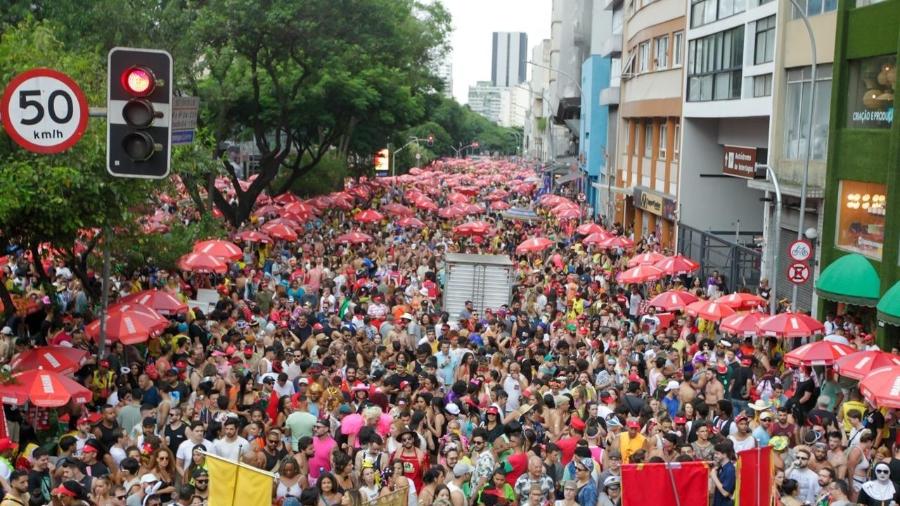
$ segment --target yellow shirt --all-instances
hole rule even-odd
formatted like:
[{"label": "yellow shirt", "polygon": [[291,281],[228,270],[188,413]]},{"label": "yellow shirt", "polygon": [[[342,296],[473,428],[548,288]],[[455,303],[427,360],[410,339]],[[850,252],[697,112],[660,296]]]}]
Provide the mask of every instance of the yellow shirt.
[{"label": "yellow shirt", "polygon": [[630,462],[630,458],[634,453],[643,448],[646,441],[646,439],[642,434],[638,433],[634,439],[631,439],[627,432],[622,432],[619,437],[619,441],[620,451],[622,459],[622,463],[626,464]]},{"label": "yellow shirt", "polygon": [[845,433],[849,434],[852,428],[852,427],[849,421],[848,413],[852,410],[858,410],[861,416],[865,415],[866,409],[866,405],[859,401],[854,401],[845,401],[841,406],[841,412],[843,416],[842,423],[842,427]]}]

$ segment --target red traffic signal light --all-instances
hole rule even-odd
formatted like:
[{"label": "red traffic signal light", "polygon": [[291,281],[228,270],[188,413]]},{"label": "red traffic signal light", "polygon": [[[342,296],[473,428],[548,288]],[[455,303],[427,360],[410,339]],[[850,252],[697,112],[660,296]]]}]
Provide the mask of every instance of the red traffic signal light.
[{"label": "red traffic signal light", "polygon": [[152,71],[146,67],[138,66],[134,66],[127,69],[122,73],[121,80],[122,85],[126,92],[136,96],[143,97],[151,94],[155,88],[156,84],[156,80]]}]

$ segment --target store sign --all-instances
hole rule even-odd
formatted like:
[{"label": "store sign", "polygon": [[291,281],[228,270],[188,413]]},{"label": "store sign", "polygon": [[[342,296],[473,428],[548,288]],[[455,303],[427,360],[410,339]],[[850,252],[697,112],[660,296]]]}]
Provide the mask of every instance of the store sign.
[{"label": "store sign", "polygon": [[755,178],[756,172],[757,148],[753,147],[748,147],[732,146],[724,145],[723,174],[750,179]]},{"label": "store sign", "polygon": [[633,196],[634,206],[638,208],[669,220],[676,220],[676,204],[675,200],[653,191],[647,188],[636,186],[633,190]]}]

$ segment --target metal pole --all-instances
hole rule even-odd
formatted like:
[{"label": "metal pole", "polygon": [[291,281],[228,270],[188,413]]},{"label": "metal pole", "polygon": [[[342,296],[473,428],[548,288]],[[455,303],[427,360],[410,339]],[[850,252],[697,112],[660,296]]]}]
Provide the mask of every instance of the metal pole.
[{"label": "metal pole", "polygon": [[536,63],[530,60],[525,63],[554,72],[569,78],[572,83],[575,84],[579,91],[579,95],[583,95],[582,87],[578,81],[572,75],[560,70],[551,67]]},{"label": "metal pole", "polygon": [[98,358],[101,359],[105,356],[106,330],[109,296],[110,274],[111,236],[109,227],[105,227],[104,231],[105,241],[103,258],[102,275],[101,309],[98,344]]},{"label": "metal pole", "polygon": [[774,186],[776,197],[775,222],[774,226],[775,230],[773,240],[773,250],[770,303],[770,314],[773,315],[777,313],[777,288],[779,272],[778,262],[780,249],[780,239],[782,208],[782,194],[779,182],[776,174],[774,170],[770,165],[765,165],[768,175],[772,180]]},{"label": "metal pole", "polygon": [[[805,11],[801,8],[796,0],[790,2],[800,15],[810,40],[811,64],[811,90],[808,110],[810,116],[807,131],[807,143],[804,161],[804,167],[801,187],[800,206],[797,233],[797,239],[802,240],[805,227],[805,218],[809,168],[812,151],[812,141],[814,114],[814,110],[817,74],[817,64],[816,43],[813,30]],[[799,285],[794,284],[792,291],[791,309],[796,312]]]}]

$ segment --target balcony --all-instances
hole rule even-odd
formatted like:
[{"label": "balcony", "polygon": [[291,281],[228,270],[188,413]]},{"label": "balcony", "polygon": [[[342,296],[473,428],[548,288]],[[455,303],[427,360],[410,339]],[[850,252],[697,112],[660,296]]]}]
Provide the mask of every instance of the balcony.
[{"label": "balcony", "polygon": [[622,39],[622,35],[613,33],[604,41],[600,49],[600,57],[607,57],[616,58],[621,57],[623,44]]},{"label": "balcony", "polygon": [[618,105],[620,98],[620,89],[618,86],[606,88],[600,91],[599,100],[600,105]]}]

